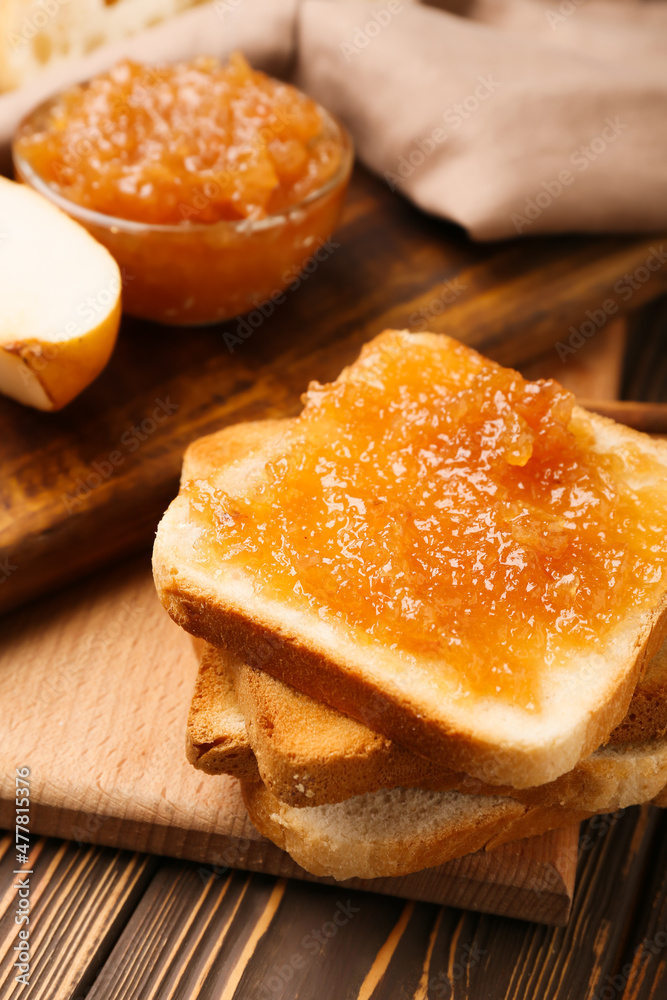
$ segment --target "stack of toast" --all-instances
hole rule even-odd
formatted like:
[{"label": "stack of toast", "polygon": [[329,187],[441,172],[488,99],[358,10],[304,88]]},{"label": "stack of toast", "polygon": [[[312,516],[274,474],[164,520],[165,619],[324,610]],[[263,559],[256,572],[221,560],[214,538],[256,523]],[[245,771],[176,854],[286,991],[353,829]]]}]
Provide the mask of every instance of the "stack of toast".
[{"label": "stack of toast", "polygon": [[154,576],[160,598],[174,620],[202,641],[200,667],[187,725],[187,759],[204,772],[238,777],[250,817],[258,829],[314,875],[365,878],[399,875],[637,803],[667,804],[667,450],[667,444],[575,407],[568,394],[552,383],[528,383],[447,337],[389,330],[372,341],[334,384],[310,386],[301,417],[233,426],[195,442],[185,454],[181,490],[160,523],[154,551]]}]

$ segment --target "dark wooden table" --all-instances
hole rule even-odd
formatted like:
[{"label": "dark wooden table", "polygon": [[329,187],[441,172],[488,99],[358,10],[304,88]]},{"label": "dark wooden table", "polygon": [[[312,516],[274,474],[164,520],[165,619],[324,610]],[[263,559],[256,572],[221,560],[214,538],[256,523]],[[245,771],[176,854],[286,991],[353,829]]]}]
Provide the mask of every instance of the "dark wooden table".
[{"label": "dark wooden table", "polygon": [[[14,895],[8,890],[0,922],[3,985],[0,997],[36,1000],[183,1000],[196,997],[206,1000],[311,1000],[380,1000],[454,998],[485,1000],[549,998],[563,1000],[664,998],[667,994],[667,816],[657,810],[633,808],[616,817],[600,817],[582,828],[578,889],[568,928],[555,928],[374,895],[238,872],[220,874],[196,865],[48,839],[33,843],[31,884],[33,953],[29,988],[13,983]],[[1,885],[10,886],[14,862],[13,837],[1,841]]]},{"label": "dark wooden table", "polygon": [[[31,846],[31,977],[27,989],[14,983],[16,893],[11,887],[15,863],[14,834],[0,838],[0,998],[34,1000],[184,1000],[194,996],[209,1000],[379,1000],[461,998],[468,1000],[663,1000],[667,995],[667,813],[644,807],[593,820],[582,827],[577,889],[570,925],[560,929],[419,903],[207,867],[50,839],[35,839]],[[642,309],[630,322],[621,383],[623,397],[667,401],[667,299]]]}]

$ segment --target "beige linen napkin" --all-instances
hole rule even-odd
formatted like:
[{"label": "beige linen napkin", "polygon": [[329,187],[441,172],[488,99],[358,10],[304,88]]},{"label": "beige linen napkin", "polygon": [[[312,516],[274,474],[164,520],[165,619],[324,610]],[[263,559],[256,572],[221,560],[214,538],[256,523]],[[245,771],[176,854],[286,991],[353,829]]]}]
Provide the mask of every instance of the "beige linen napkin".
[{"label": "beige linen napkin", "polygon": [[255,65],[283,74],[295,59],[295,82],[344,119],[353,134],[360,158],[391,185],[428,211],[462,224],[475,239],[490,239],[543,232],[667,229],[667,10],[663,4],[589,0],[439,0],[438,9],[405,0],[217,0],[125,42],[99,50],[77,64],[56,68],[19,93],[0,97],[0,141],[7,142],[20,115],[39,98],[65,84],[103,69],[123,54],[146,60],[170,59],[208,52],[223,56],[240,47]]},{"label": "beige linen napkin", "polygon": [[328,3],[324,0],[305,0],[299,21],[298,82],[350,124],[361,159],[424,209],[461,223],[475,239],[491,239],[525,233],[589,230],[653,229],[667,226],[667,23],[664,8],[622,9],[615,28],[608,12],[599,15],[600,43],[597,47],[593,14],[577,29],[580,8],[569,16],[570,36],[556,43],[559,27],[551,28],[544,14],[553,7],[523,0],[480,4],[479,15],[493,25],[414,4],[400,3],[377,31],[371,27],[375,16],[365,2]]}]

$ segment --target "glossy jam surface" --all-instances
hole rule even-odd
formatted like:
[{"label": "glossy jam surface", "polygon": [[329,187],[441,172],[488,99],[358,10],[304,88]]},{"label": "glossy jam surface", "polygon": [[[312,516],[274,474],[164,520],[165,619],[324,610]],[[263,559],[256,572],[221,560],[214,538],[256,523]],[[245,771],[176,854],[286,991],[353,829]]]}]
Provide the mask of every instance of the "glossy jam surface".
[{"label": "glossy jam surface", "polygon": [[261,219],[295,205],[320,188],[335,175],[341,163],[341,144],[327,131],[316,103],[295,88],[252,69],[238,52],[226,66],[207,56],[187,62],[149,67],[126,60],[85,84],[66,91],[49,104],[43,116],[26,122],[16,141],[16,151],[43,178],[74,203],[118,218],[156,224],[211,223],[223,220]]},{"label": "glossy jam surface", "polygon": [[667,555],[667,510],[654,499],[648,480],[665,472],[652,458],[631,459],[593,452],[584,421],[572,419],[573,397],[553,381],[529,382],[449,339],[387,332],[368,345],[348,378],[328,385],[311,384],[288,451],[266,466],[265,477],[250,497],[238,500],[199,481],[189,484],[192,513],[206,520],[216,558],[243,565],[253,573],[259,592],[314,609],[324,620],[345,622],[373,641],[398,647],[416,665],[425,657],[436,674],[440,672],[448,690],[505,697],[529,709],[539,707],[539,679],[544,667],[556,669],[575,641],[588,644],[591,652],[629,609],[654,601]]}]

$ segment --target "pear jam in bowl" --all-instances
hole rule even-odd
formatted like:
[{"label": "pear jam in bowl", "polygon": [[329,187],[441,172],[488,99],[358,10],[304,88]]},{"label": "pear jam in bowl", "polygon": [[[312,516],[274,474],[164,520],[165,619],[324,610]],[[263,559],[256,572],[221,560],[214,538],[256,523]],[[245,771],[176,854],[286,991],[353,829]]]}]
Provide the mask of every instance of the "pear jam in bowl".
[{"label": "pear jam in bowl", "polygon": [[34,110],[20,125],[12,150],[17,177],[41,193],[82,224],[113,254],[122,269],[124,310],[130,314],[170,324],[197,324],[218,322],[246,312],[285,290],[333,231],[339,218],[353,162],[352,143],[346,131],[326,110],[292,86],[253,69],[238,52],[225,65],[210,57],[150,67],[126,60],[85,83],[61,92]]}]

